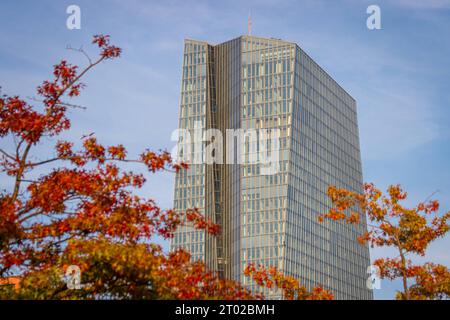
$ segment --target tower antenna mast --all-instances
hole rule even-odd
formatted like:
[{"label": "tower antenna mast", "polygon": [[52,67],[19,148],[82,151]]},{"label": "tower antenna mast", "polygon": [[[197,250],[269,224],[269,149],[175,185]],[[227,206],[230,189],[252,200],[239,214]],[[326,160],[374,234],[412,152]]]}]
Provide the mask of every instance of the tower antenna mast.
[{"label": "tower antenna mast", "polygon": [[251,36],[252,32],[252,24],[251,13],[249,9],[248,24],[248,35]]}]

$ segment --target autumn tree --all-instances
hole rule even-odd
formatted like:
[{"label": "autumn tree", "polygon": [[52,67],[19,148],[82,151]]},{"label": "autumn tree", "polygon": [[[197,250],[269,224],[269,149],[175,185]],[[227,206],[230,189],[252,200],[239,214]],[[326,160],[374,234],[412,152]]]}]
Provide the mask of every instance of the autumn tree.
[{"label": "autumn tree", "polygon": [[263,265],[255,266],[253,263],[245,267],[244,272],[245,275],[252,278],[259,286],[271,289],[276,288],[281,289],[282,298],[288,300],[332,300],[333,296],[329,291],[325,290],[321,287],[315,287],[309,292],[306,287],[302,286],[297,279],[291,276],[286,276],[274,267],[267,268]]},{"label": "autumn tree", "polygon": [[[176,172],[188,168],[185,163],[175,163],[167,152],[146,150],[136,157],[130,156],[123,145],[104,146],[92,135],[82,137],[82,146],[78,148],[70,141],[56,140],[59,135],[70,128],[71,123],[67,111],[78,106],[68,102],[70,98],[77,97],[83,88],[82,77],[100,63],[118,58],[122,49],[110,44],[109,36],[98,35],[93,37],[93,44],[101,50],[96,59],[91,59],[84,50],[79,50],[88,60],[87,66],[82,69],[63,61],[53,67],[53,80],[43,82],[37,89],[38,99],[33,99],[31,103],[17,96],[3,95],[0,99],[0,167],[2,178],[9,179],[11,188],[0,193],[0,280],[13,276],[21,282],[10,290],[0,290],[0,298],[61,299],[131,298],[136,299],[246,299],[264,298],[262,295],[252,293],[237,282],[220,278],[207,270],[203,262],[192,262],[189,253],[183,250],[167,253],[153,240],[157,236],[167,239],[172,238],[177,227],[185,223],[214,235],[221,231],[219,226],[208,220],[195,208],[182,212],[161,209],[155,200],[138,196],[135,191],[143,187],[147,180],[144,175],[122,169],[122,164],[129,163],[142,166],[151,174],[165,170]],[[81,290],[70,289],[62,276],[68,266],[77,266],[81,272]],[[30,156],[34,149],[53,142],[54,153],[40,160]],[[310,294],[303,288],[309,298],[329,298],[332,296],[320,288]],[[294,279],[287,283],[279,283],[282,290],[290,290],[292,284],[297,291],[301,286]],[[261,278],[261,270],[253,270],[248,274],[255,279]],[[6,139],[10,139],[12,147],[7,148]]]},{"label": "autumn tree", "polygon": [[392,258],[381,258],[373,261],[380,271],[380,277],[392,280],[400,278],[403,286],[403,291],[397,293],[396,299],[442,299],[450,297],[450,272],[446,266],[432,263],[414,264],[412,258],[416,256],[424,256],[430,243],[439,238],[443,238],[450,228],[449,222],[450,212],[439,214],[439,202],[435,200],[423,202],[412,208],[408,208],[402,204],[407,198],[407,193],[398,185],[390,185],[385,195],[372,184],[364,184],[364,194],[361,194],[332,186],[328,187],[328,194],[332,202],[332,208],[325,214],[320,215],[319,220],[322,221],[326,218],[334,220],[340,220],[350,224],[360,223],[361,219],[360,212],[367,215],[369,222],[367,232],[357,237],[361,244],[369,244],[373,247],[393,247],[399,255]]}]

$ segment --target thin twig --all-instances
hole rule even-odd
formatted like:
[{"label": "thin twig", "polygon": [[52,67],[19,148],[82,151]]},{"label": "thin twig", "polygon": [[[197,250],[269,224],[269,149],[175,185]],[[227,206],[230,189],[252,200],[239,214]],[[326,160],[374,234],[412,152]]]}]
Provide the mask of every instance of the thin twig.
[{"label": "thin twig", "polygon": [[13,161],[17,160],[15,158],[2,149],[0,147],[0,152],[6,156],[7,157],[13,160]]},{"label": "thin twig", "polygon": [[[83,106],[70,103],[59,100],[61,101],[57,102],[61,105],[73,108],[79,109],[86,110],[87,108]],[[41,99],[38,99],[34,97],[27,96],[26,98],[33,101],[42,103],[45,102]]]},{"label": "thin twig", "polygon": [[83,54],[89,62],[89,64],[92,64],[92,60],[88,54],[86,53],[82,47],[81,45],[79,49],[74,48],[69,45],[67,45],[66,48],[67,50],[71,50],[79,52]]}]

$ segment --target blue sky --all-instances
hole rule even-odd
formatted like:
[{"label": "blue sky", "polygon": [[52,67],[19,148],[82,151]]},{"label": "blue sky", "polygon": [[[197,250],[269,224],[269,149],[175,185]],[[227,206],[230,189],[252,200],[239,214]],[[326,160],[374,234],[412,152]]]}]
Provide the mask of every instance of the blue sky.
[{"label": "blue sky", "polygon": [[[450,0],[406,0],[376,1],[352,0],[332,1],[314,0],[214,1],[31,1],[1,0],[0,7],[0,83],[3,93],[33,96],[37,85],[50,76],[51,66],[63,57],[82,65],[83,59],[79,54],[65,49],[67,45],[82,46],[94,56],[96,50],[89,46],[91,35],[99,33],[110,34],[113,42],[123,48],[122,59],[103,64],[86,77],[87,88],[76,102],[87,107],[86,111],[72,112],[73,128],[67,137],[77,141],[82,134],[93,132],[104,143],[123,143],[135,154],[148,147],[155,149],[173,148],[170,135],[177,125],[183,38],[193,38],[218,43],[247,33],[247,14],[251,11],[254,35],[280,38],[297,43],[351,94],[358,101],[358,109],[364,179],[383,188],[392,183],[401,183],[409,193],[411,205],[438,191],[434,196],[440,200],[442,210],[450,210],[449,130],[450,116]],[[154,196],[164,208],[172,206],[173,176],[168,173],[152,177],[143,192]],[[426,258],[450,266],[450,237],[432,244]],[[372,4],[380,5],[382,30],[366,29],[366,7]],[[71,3],[81,7],[81,30],[67,30],[66,25],[66,9]],[[383,281],[381,290],[374,292],[377,298],[391,299],[399,284]],[[372,258],[391,253],[390,250],[372,250]],[[35,152],[34,157],[42,157],[45,148]],[[9,184],[3,179],[0,187],[5,188]]]}]

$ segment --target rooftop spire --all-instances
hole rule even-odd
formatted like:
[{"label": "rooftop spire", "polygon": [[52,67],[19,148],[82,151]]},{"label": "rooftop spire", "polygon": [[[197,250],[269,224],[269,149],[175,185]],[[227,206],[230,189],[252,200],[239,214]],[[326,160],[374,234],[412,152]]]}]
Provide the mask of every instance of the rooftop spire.
[{"label": "rooftop spire", "polygon": [[252,32],[252,26],[251,13],[249,9],[248,24],[248,35],[251,36]]}]

